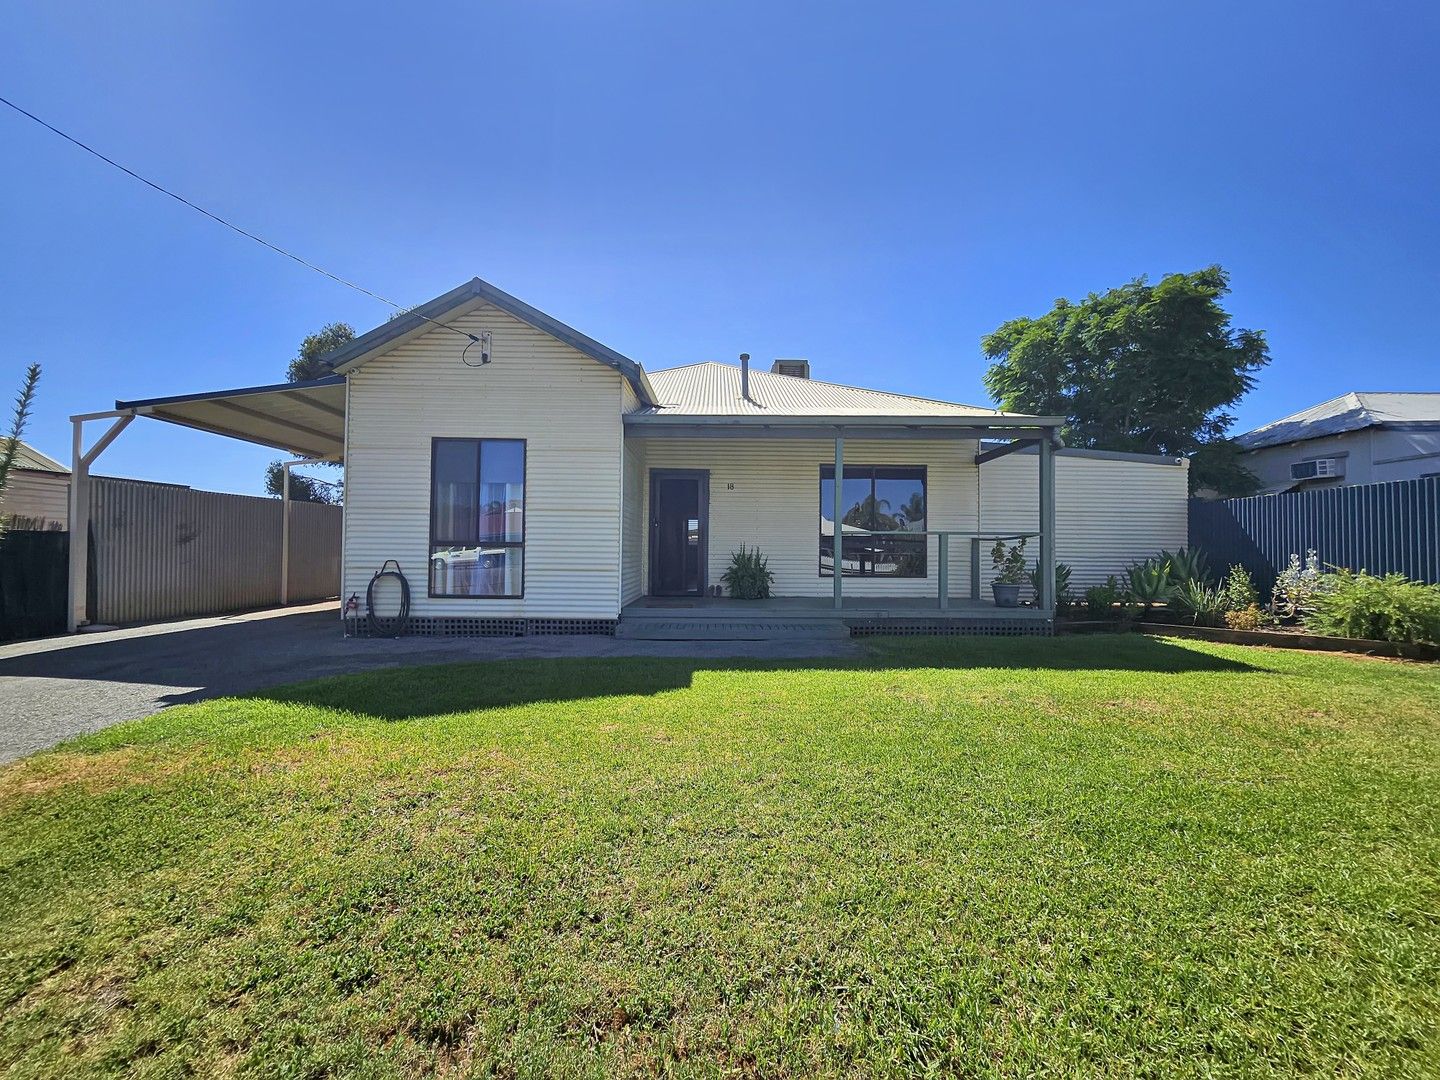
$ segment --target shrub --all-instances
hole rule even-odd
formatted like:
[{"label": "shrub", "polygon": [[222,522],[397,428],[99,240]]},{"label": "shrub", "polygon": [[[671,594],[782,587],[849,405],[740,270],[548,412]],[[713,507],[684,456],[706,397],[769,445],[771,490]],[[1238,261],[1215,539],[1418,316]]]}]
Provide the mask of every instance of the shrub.
[{"label": "shrub", "polygon": [[1216,626],[1220,624],[1225,613],[1224,602],[1220,588],[1211,588],[1198,580],[1192,579],[1178,587],[1171,602],[1176,609],[1189,616],[1194,625]]},{"label": "shrub", "polygon": [[1326,576],[1328,585],[1313,598],[1313,608],[1304,620],[1308,629],[1337,636],[1410,643],[1440,644],[1440,586],[1410,581],[1400,574],[1388,574],[1383,577],[1342,570]]},{"label": "shrub", "polygon": [[1118,614],[1116,606],[1122,600],[1122,590],[1115,576],[1111,574],[1104,585],[1094,586],[1087,589],[1084,595],[1085,605],[1089,615],[1096,618],[1115,618]]},{"label": "shrub", "polygon": [[1243,566],[1237,564],[1231,566],[1220,588],[1223,605],[1226,611],[1243,611],[1253,606],[1258,606],[1258,594],[1250,574]]},{"label": "shrub", "polygon": [[1224,620],[1227,627],[1234,630],[1260,630],[1265,621],[1265,617],[1258,604],[1252,604],[1244,609],[1228,610],[1224,612]]},{"label": "shrub", "polygon": [[[1072,567],[1062,562],[1056,562],[1055,567],[1055,586],[1054,595],[1057,608],[1066,607],[1070,601],[1069,588],[1072,575]],[[1029,574],[1029,581],[1038,601],[1041,588],[1041,571],[1038,561]]]},{"label": "shrub", "polygon": [[1291,554],[1286,568],[1280,572],[1273,587],[1270,608],[1272,613],[1280,618],[1295,619],[1301,617],[1313,609],[1317,597],[1331,585],[1330,576],[1322,573],[1317,553],[1312,548],[1308,553],[1303,567],[1299,555]]},{"label": "shrub", "polygon": [[730,564],[721,577],[731,597],[739,599],[769,599],[774,576],[768,569],[768,560],[757,547],[749,550],[742,544],[739,551],[732,554]]},{"label": "shrub", "polygon": [[1002,539],[997,539],[991,551],[992,568],[995,572],[995,584],[1022,584],[1026,578],[1026,560],[1024,555],[1026,540],[1022,537],[1016,544],[1008,547]]}]

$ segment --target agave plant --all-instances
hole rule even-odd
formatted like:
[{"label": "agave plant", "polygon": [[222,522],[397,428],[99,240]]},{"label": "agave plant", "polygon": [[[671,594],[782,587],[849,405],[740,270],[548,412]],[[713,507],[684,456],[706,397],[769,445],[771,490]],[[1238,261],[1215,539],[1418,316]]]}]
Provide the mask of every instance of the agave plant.
[{"label": "agave plant", "polygon": [[1171,580],[1177,587],[1192,582],[1206,583],[1209,579],[1208,561],[1203,551],[1197,548],[1180,547],[1176,552],[1162,551],[1155,559],[1169,563]]},{"label": "agave plant", "polygon": [[1167,602],[1174,595],[1175,587],[1171,580],[1170,562],[1161,558],[1152,558],[1130,567],[1127,573],[1129,594],[1132,599],[1147,609],[1155,605]]}]

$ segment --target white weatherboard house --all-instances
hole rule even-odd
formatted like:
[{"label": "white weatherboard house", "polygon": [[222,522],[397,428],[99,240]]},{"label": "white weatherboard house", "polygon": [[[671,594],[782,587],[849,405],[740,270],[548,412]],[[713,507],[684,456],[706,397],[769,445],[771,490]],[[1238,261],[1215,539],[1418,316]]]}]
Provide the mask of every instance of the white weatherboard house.
[{"label": "white weatherboard house", "polygon": [[[409,582],[411,631],[426,633],[603,633],[663,637],[877,631],[1048,632],[1055,607],[1049,574],[1031,603],[1021,609],[995,609],[988,590],[992,538],[1026,536],[1030,563],[1069,562],[1080,589],[1143,556],[1185,544],[1187,477],[1183,460],[1058,450],[1058,420],[823,382],[801,361],[776,361],[770,370],[709,362],[651,371],[478,278],[356,339],[328,357],[335,375],[310,382],[125,402],[88,420],[145,415],[345,464],[345,512],[342,597],[364,600],[376,571],[393,559]],[[750,602],[712,597],[735,550],[759,547],[774,574],[772,601]],[[396,610],[388,578],[376,614]]]}]

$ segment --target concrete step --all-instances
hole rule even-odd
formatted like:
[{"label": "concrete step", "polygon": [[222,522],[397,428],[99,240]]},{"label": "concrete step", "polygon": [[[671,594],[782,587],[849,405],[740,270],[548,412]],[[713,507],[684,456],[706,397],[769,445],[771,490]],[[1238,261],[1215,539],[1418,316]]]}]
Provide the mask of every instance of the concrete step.
[{"label": "concrete step", "polygon": [[694,640],[698,641],[836,639],[849,637],[849,626],[837,619],[747,619],[725,620],[710,618],[699,619],[680,617],[658,618],[648,615],[641,620],[623,616],[616,630],[616,638],[635,640]]}]

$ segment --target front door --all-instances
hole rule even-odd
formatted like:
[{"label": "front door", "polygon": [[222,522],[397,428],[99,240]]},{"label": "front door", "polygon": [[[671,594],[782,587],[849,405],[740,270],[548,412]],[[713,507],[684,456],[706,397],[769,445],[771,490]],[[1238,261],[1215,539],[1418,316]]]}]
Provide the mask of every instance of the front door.
[{"label": "front door", "polygon": [[708,472],[695,470],[652,470],[650,476],[650,594],[656,596],[703,595],[706,585],[706,539],[708,508]]}]

